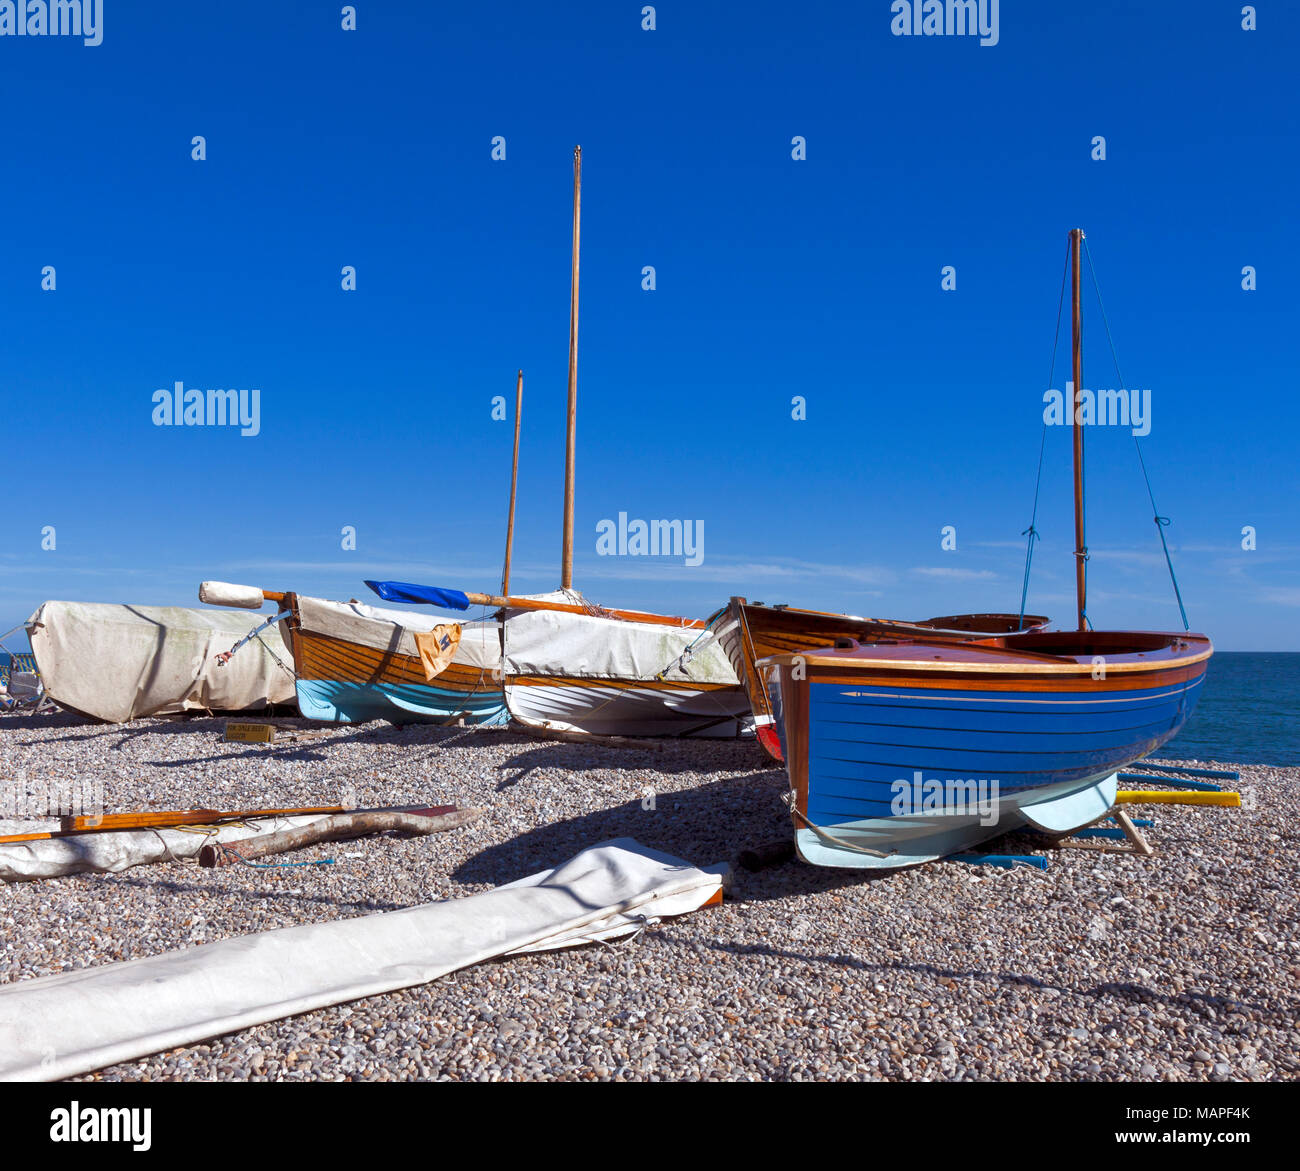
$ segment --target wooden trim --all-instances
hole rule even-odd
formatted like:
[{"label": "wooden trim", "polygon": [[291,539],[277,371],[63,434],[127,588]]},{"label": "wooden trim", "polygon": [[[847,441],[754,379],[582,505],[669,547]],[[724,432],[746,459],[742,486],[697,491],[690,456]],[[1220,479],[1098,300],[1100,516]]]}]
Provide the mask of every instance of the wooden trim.
[{"label": "wooden trim", "polygon": [[[759,666],[790,663],[797,656],[810,667],[867,670],[883,674],[889,672],[964,673],[975,679],[990,674],[1091,677],[1092,662],[1050,663],[1028,662],[997,662],[997,651],[992,651],[987,659],[943,660],[852,658],[846,655],[836,657],[812,654],[771,656],[759,662]],[[1141,662],[1125,661],[1118,656],[1106,657],[1105,670],[1107,678],[1115,674],[1156,672],[1191,665],[1211,658],[1212,648],[1191,655]]]}]

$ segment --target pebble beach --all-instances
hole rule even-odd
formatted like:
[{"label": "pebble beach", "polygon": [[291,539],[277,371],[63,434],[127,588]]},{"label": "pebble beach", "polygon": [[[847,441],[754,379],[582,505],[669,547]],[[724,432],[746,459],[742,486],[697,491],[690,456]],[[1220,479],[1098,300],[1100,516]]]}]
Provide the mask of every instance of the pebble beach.
[{"label": "pebble beach", "polygon": [[[84,1080],[1013,1080],[1272,1081],[1300,1073],[1300,933],[1297,929],[1297,770],[1202,760],[1187,765],[1239,769],[1243,808],[1142,807],[1155,857],[1043,847],[1043,839],[1019,834],[983,846],[991,852],[1047,854],[1049,868],[1004,870],[949,861],[884,875],[814,868],[794,860],[754,873],[734,865],[741,850],[788,837],[784,770],[768,764],[754,741],[676,742],[626,748],[544,741],[511,731],[369,725],[333,728],[269,745],[223,743],[224,720],[206,717],[141,720],[114,727],[59,714],[0,716],[0,785],[77,776],[96,785],[108,810],[267,806],[453,804],[485,809],[477,824],[423,838],[380,836],[313,846],[282,859],[330,865],[202,869],[190,861],[0,886],[0,982],[17,981],[286,926],[357,916],[473,894],[551,867],[601,841],[626,836],[699,865],[730,861],[735,869],[723,904],[664,922],[627,941],[488,962],[428,985],[323,1010],[102,1070]],[[284,719],[281,731],[309,728],[305,721]]]}]

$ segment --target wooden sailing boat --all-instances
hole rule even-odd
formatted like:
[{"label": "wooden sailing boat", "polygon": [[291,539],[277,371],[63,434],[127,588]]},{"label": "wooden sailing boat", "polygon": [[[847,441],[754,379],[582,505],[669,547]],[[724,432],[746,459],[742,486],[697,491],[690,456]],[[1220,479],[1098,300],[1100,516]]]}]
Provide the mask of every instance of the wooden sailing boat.
[{"label": "wooden sailing boat", "polygon": [[958,642],[911,639],[863,644],[846,637],[831,648],[782,653],[761,660],[786,755],[797,851],[808,862],[835,867],[894,868],[935,860],[1026,824],[1063,834],[1104,816],[1116,799],[1116,772],[1173,738],[1195,707],[1213,646],[1200,634],[1090,630],[1086,617],[1086,555],[1083,519],[1083,448],[1079,409],[1082,382],[1079,277],[1081,230],[1070,232],[1073,307],[1074,481],[1077,630],[1037,630]]},{"label": "wooden sailing boat", "polygon": [[500,607],[502,622],[504,704],[511,718],[538,728],[599,735],[735,737],[751,725],[750,704],[732,666],[704,621],[637,611],[607,609],[589,601],[573,588],[581,198],[581,147],[574,151],[574,171],[566,454],[560,590],[552,593],[521,598],[509,595],[506,582],[500,595],[467,593],[393,582],[366,583],[388,601],[428,602],[458,608],[479,604]]},{"label": "wooden sailing boat", "polygon": [[[510,716],[522,723],[546,729],[602,735],[734,737],[747,729],[755,716],[767,750],[779,756],[768,700],[754,667],[755,658],[791,646],[829,645],[841,634],[927,633],[923,625],[893,624],[814,612],[735,606],[704,621],[636,611],[606,609],[592,603],[573,588],[581,179],[581,148],[575,149],[566,451],[560,591],[526,598],[509,597],[507,565],[500,596],[391,582],[367,582],[386,601],[425,603],[465,610],[471,604],[499,607],[502,618],[504,705]],[[959,615],[943,621],[942,637],[963,637],[963,632],[986,634],[1016,629],[1015,615]],[[783,644],[778,637],[797,614],[799,634],[794,644]]]},{"label": "wooden sailing boat", "polygon": [[[500,675],[500,633],[496,621],[457,623],[455,652],[434,675],[427,669],[417,640],[447,625],[444,618],[371,606],[356,601],[338,602],[298,593],[208,581],[201,584],[199,600],[214,605],[256,609],[269,600],[278,604],[281,610],[263,626],[278,625],[292,659],[296,698],[302,716],[340,724],[385,718],[395,723],[436,723],[503,724],[508,721]],[[226,652],[227,659],[241,648],[242,642]]]},{"label": "wooden sailing boat", "polygon": [[1043,627],[1049,620],[1043,616],[994,613],[980,613],[943,616],[915,622],[868,618],[782,606],[767,606],[734,596],[726,607],[709,620],[717,623],[717,637],[749,696],[758,740],[770,757],[782,762],[783,758],[765,677],[757,666],[758,660],[785,652],[834,646],[838,639],[848,637],[863,642],[883,639],[962,640]]},{"label": "wooden sailing boat", "polygon": [[199,597],[217,604],[258,607],[267,599],[281,603],[285,638],[293,653],[300,711],[311,718],[338,721],[369,720],[504,723],[512,716],[524,724],[570,732],[635,736],[737,736],[751,723],[749,702],[727,658],[702,620],[603,608],[588,601],[572,587],[581,185],[581,148],[575,148],[567,428],[561,590],[522,598],[509,594],[522,380],[517,387],[516,436],[505,566],[500,594],[473,593],[394,582],[367,582],[383,600],[401,603],[424,603],[463,611],[475,604],[498,608],[493,620],[460,624],[456,653],[434,673],[419,652],[418,639],[447,622],[431,616],[218,583],[204,583]]}]

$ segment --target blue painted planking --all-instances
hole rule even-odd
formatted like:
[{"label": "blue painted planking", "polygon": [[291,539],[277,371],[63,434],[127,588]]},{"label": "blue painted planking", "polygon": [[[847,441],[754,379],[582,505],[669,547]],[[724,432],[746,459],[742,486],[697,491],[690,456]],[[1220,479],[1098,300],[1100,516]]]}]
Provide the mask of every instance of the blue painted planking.
[{"label": "blue painted planking", "polygon": [[1155,748],[1181,723],[1201,681],[1185,686],[1157,688],[1097,697],[1084,693],[1041,692],[1022,697],[992,692],[939,693],[915,688],[855,688],[841,684],[815,683],[810,688],[809,733],[809,817],[820,824],[832,824],[894,816],[895,781],[911,781],[919,768],[924,780],[973,779],[997,782],[999,793],[1015,793],[1049,784],[1088,779],[1123,767]]},{"label": "blue painted planking", "polygon": [[333,722],[364,722],[377,719],[387,719],[397,723],[439,723],[462,714],[473,724],[504,724],[509,720],[501,690],[486,690],[473,694],[426,685],[362,684],[300,679],[296,687],[300,710],[305,717]]}]

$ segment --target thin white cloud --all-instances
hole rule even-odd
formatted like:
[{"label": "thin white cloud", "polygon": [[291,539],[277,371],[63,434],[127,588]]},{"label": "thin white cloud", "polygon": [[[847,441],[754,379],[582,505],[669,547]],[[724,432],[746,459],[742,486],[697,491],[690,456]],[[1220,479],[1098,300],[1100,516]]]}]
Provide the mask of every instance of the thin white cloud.
[{"label": "thin white cloud", "polygon": [[997,580],[998,574],[990,570],[978,570],[955,567],[914,567],[910,572],[932,578],[963,581],[984,580]]}]

